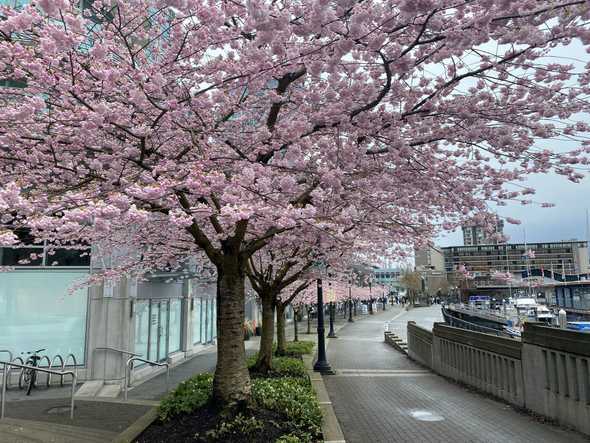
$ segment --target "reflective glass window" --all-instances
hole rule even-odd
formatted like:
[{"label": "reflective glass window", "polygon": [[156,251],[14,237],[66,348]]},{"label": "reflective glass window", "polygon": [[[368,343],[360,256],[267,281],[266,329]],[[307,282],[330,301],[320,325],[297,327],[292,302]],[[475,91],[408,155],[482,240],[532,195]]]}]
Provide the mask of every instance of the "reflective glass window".
[{"label": "reflective glass window", "polygon": [[85,356],[86,316],[87,308],[87,288],[82,288],[70,294],[69,289],[77,282],[87,277],[88,273],[83,271],[41,270],[26,270],[0,273],[0,346],[10,350],[16,355],[22,352],[46,348],[43,353],[51,357],[60,354],[65,358],[70,353],[74,354],[78,363],[83,364]]},{"label": "reflective glass window", "polygon": [[139,301],[135,303],[135,343],[134,352],[140,354],[143,358],[147,358],[148,354],[149,324],[149,301]]},{"label": "reflective glass window", "polygon": [[181,309],[182,303],[181,299],[176,298],[170,300],[170,315],[169,330],[169,347],[168,352],[170,353],[178,351],[181,349],[181,336],[182,320],[181,322],[182,311]]},{"label": "reflective glass window", "polygon": [[193,299],[192,322],[192,339],[193,343],[199,343],[201,340],[201,298],[195,297]]}]

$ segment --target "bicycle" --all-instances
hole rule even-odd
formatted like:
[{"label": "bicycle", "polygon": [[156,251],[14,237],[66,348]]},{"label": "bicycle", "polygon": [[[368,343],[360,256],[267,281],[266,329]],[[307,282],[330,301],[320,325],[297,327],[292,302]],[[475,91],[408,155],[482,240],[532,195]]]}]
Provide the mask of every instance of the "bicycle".
[{"label": "bicycle", "polygon": [[[37,371],[31,368],[22,368],[19,378],[19,389],[23,389],[26,385],[27,391],[26,395],[29,396],[33,387],[36,383]],[[40,350],[21,353],[29,355],[27,359],[25,364],[28,366],[37,367],[39,361],[43,358],[37,354],[46,350],[44,349],[38,349]]]}]

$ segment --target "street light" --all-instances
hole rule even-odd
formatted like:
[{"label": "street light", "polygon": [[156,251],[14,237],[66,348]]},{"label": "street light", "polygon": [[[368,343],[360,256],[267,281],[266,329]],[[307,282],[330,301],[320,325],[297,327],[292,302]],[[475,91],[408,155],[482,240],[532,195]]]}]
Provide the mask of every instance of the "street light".
[{"label": "street light", "polygon": [[[337,338],[337,337],[334,330],[334,323],[335,311],[334,300],[333,302],[334,297],[333,288],[330,288],[329,291],[330,302],[329,307],[329,311],[330,315],[329,320],[329,329],[328,338]],[[331,281],[327,284],[331,287]]]},{"label": "street light", "polygon": [[351,281],[349,278],[349,315],[348,322],[350,323],[354,322],[353,317],[353,304],[351,291],[352,283],[351,285]]},{"label": "street light", "polygon": [[318,358],[314,366],[314,370],[323,374],[335,374],[327,360],[325,344],[324,327],[324,308],[323,299],[322,278],[317,278],[317,303],[318,307],[317,320],[318,346]]}]

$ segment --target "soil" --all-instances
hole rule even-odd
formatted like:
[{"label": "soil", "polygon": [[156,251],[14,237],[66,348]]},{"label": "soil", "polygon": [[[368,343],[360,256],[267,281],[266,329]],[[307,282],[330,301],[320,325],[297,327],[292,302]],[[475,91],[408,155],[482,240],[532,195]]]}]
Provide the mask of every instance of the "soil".
[{"label": "soil", "polygon": [[[228,417],[222,417],[217,410],[209,406],[197,410],[190,414],[178,415],[165,422],[157,421],[148,427],[137,439],[134,443],[160,443],[169,442],[180,443],[184,442],[201,443],[221,442],[226,443],[265,443],[272,442],[281,436],[290,433],[288,419],[282,415],[272,411],[261,409],[246,409],[241,412],[246,417],[254,417],[263,423],[263,428],[247,435],[224,435],[220,438],[214,438],[207,436],[207,432],[216,429],[221,422],[228,421]],[[236,413],[231,416],[235,417]]]}]

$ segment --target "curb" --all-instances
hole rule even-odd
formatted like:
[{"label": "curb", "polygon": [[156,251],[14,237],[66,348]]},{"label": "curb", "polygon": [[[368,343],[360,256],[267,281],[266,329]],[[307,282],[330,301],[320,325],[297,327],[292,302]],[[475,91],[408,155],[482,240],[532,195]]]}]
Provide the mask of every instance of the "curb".
[{"label": "curb", "polygon": [[112,443],[131,443],[148,427],[157,419],[158,415],[158,407],[154,407],[149,410],[126,429],[116,436],[112,441]]},{"label": "curb", "polygon": [[[317,348],[317,341],[311,354],[302,356],[308,375],[319,402],[322,413],[322,432],[325,443],[346,443],[343,432],[341,428],[338,420],[334,411],[333,406],[325,385],[323,377],[321,374],[313,370],[313,363],[316,358]],[[346,323],[335,326],[334,330],[336,332],[349,323]],[[326,338],[326,349],[331,339]]]}]

